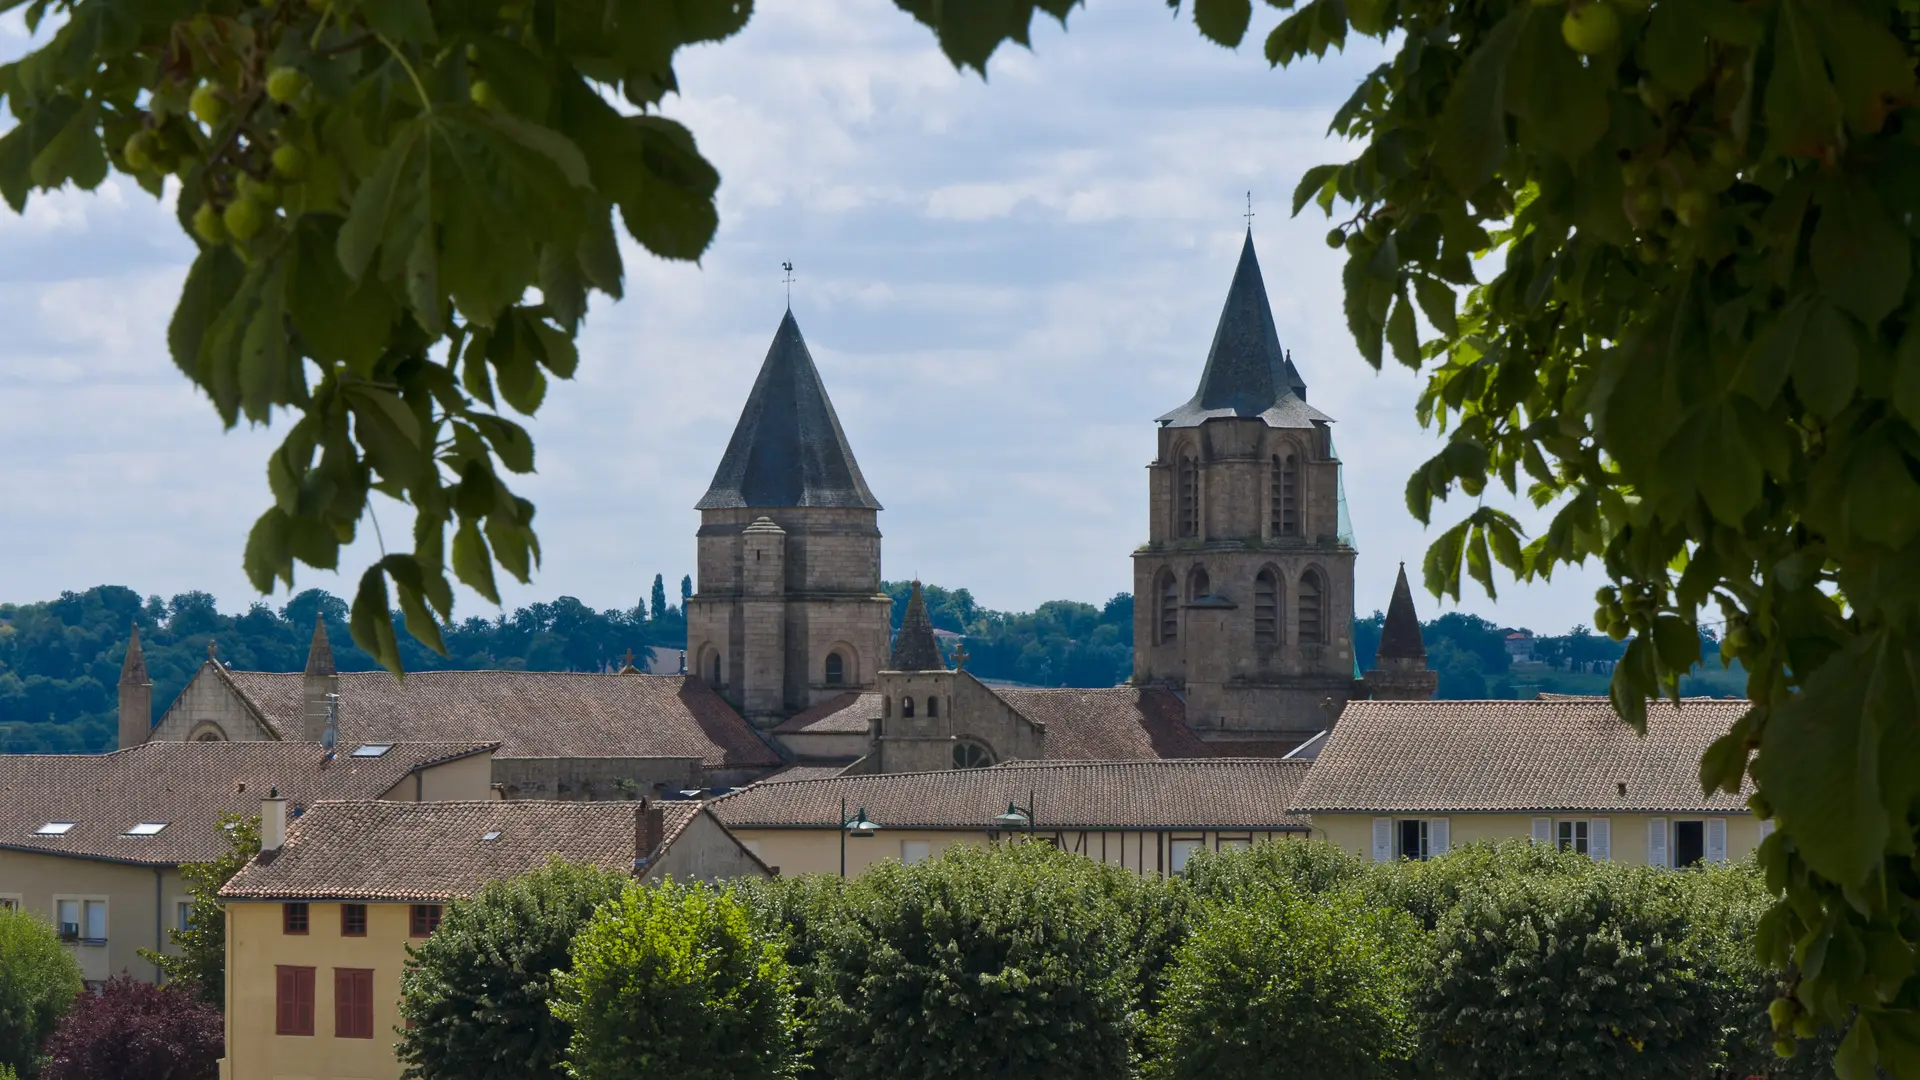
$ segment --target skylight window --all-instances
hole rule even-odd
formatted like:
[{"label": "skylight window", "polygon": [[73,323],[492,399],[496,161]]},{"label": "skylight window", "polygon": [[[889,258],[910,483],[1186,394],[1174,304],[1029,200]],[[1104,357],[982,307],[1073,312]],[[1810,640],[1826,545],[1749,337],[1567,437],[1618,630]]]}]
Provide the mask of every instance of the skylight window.
[{"label": "skylight window", "polygon": [[497,841],[501,835],[501,831],[497,829],[486,831],[481,838],[483,842],[490,842]]},{"label": "skylight window", "polygon": [[37,828],[33,834],[43,836],[62,836],[74,827],[75,822],[50,821]]},{"label": "skylight window", "polygon": [[140,822],[131,827],[124,835],[135,837],[148,837],[157,835],[167,827],[168,822]]},{"label": "skylight window", "polygon": [[378,758],[383,756],[391,750],[393,743],[368,743],[360,746],[353,750],[350,756],[357,758]]}]

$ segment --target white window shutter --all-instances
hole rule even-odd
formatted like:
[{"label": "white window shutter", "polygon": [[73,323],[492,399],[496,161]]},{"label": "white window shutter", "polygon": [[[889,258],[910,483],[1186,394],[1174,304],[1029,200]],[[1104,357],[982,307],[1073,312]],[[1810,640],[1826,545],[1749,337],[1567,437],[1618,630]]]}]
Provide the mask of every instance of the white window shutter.
[{"label": "white window shutter", "polygon": [[1392,861],[1392,818],[1374,818],[1372,840],[1372,857],[1377,864]]},{"label": "white window shutter", "polygon": [[1450,818],[1436,818],[1429,821],[1429,856],[1435,856],[1446,853],[1450,847]]},{"label": "white window shutter", "polygon": [[1647,859],[1648,865],[1663,868],[1669,866],[1667,837],[1668,829],[1667,818],[1651,818],[1648,823],[1648,852]]},{"label": "white window shutter", "polygon": [[1722,863],[1727,862],[1727,823],[1725,818],[1711,818],[1706,821],[1705,858],[1707,862]]},{"label": "white window shutter", "polygon": [[1552,845],[1552,822],[1550,818],[1544,817],[1536,817],[1532,819],[1532,841],[1537,844]]},{"label": "white window shutter", "polygon": [[1610,861],[1610,818],[1595,818],[1589,822],[1589,856],[1596,861]]}]

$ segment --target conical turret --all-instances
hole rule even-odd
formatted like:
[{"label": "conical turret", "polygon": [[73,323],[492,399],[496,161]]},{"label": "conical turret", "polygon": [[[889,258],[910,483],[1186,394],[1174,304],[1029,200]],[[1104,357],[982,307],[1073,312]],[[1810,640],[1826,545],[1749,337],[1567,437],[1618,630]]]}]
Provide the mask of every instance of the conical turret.
[{"label": "conical turret", "polygon": [[1374,666],[1363,675],[1369,697],[1375,700],[1430,700],[1437,689],[1438,674],[1428,668],[1422,634],[1403,562],[1400,567],[1384,623]]},{"label": "conical turret", "polygon": [[338,681],[335,665],[322,614],[317,614],[302,683],[303,712],[301,737],[308,741],[321,742],[329,725],[329,698],[337,693]]},{"label": "conical turret", "polygon": [[695,506],[701,510],[743,507],[845,507],[881,509],[861,474],[791,310],[781,322],[708,492]]},{"label": "conical turret", "polygon": [[945,671],[945,667],[926,606],[921,583],[916,580],[913,584],[900,629],[893,642],[889,669],[897,671]]},{"label": "conical turret", "polygon": [[152,729],[152,683],[147,671],[137,625],[133,624],[118,686],[117,719],[118,736],[117,745],[120,750],[147,742]]},{"label": "conical turret", "polygon": [[1196,426],[1208,419],[1228,417],[1262,418],[1275,427],[1303,427],[1331,419],[1306,405],[1306,384],[1279,343],[1273,315],[1249,230],[1233,277],[1197,392],[1186,404],[1159,418],[1162,424],[1181,427]]}]

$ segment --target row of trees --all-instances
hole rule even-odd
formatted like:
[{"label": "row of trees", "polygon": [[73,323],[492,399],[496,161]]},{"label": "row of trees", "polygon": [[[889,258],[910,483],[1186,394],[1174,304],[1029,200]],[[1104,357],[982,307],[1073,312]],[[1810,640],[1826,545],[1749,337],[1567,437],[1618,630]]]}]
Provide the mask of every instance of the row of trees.
[{"label": "row of trees", "polygon": [[219,1009],[196,996],[187,984],[151,985],[123,976],[109,980],[97,993],[85,990],[77,963],[44,921],[17,909],[0,907],[0,1080],[213,1080],[223,1049],[223,1021]]},{"label": "row of trees", "polygon": [[399,1052],[413,1080],[626,1080],[662,1076],[860,1080],[994,1076],[1166,1080],[1354,1080],[1826,1076],[1834,1044],[1801,1009],[1767,1009],[1782,980],[1755,960],[1750,943],[1769,894],[1751,865],[1673,872],[1608,863],[1525,844],[1465,847],[1433,861],[1372,867],[1324,843],[1286,842],[1195,858],[1183,879],[1144,878],[1036,844],[959,848],[919,865],[883,864],[855,879],[808,877],[742,882],[726,889],[677,884],[639,886],[619,876],[558,863],[453,906],[404,974]]}]

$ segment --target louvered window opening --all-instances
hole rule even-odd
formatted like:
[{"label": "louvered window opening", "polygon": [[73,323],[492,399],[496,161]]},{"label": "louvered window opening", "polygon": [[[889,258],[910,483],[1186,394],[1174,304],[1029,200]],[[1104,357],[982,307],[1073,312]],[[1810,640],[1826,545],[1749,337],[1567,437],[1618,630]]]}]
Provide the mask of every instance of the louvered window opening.
[{"label": "louvered window opening", "polygon": [[1279,643],[1278,618],[1278,586],[1276,577],[1272,570],[1262,570],[1256,577],[1254,592],[1254,637],[1257,645],[1273,646]]},{"label": "louvered window opening", "polygon": [[1178,635],[1178,597],[1177,586],[1170,573],[1162,577],[1160,604],[1160,639],[1163,644],[1175,643]]},{"label": "louvered window opening", "polygon": [[1179,537],[1192,538],[1198,536],[1199,515],[1197,459],[1190,454],[1183,454],[1179,462],[1178,489]]},{"label": "louvered window opening", "polygon": [[1323,642],[1322,589],[1318,574],[1308,573],[1302,577],[1299,586],[1298,615],[1298,640],[1304,644],[1317,644]]},{"label": "louvered window opening", "polygon": [[1298,536],[1301,532],[1298,502],[1298,471],[1297,460],[1292,454],[1274,457],[1272,462],[1270,531],[1273,536]]}]

